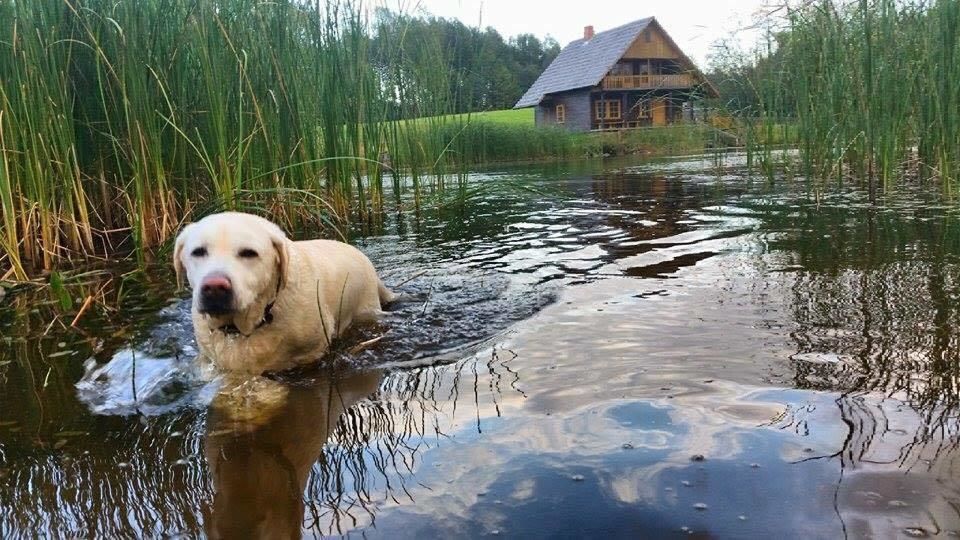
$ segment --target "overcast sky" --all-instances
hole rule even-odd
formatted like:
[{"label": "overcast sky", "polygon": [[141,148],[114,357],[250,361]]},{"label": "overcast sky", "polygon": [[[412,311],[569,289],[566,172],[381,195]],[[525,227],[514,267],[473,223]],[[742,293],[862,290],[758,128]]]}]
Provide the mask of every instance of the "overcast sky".
[{"label": "overcast sky", "polygon": [[494,26],[505,38],[522,33],[531,33],[542,38],[548,35],[556,39],[562,46],[582,36],[584,26],[593,25],[598,32],[649,16],[654,16],[687,54],[702,67],[706,68],[706,61],[712,45],[717,39],[734,36],[747,46],[755,42],[758,33],[743,29],[752,25],[756,13],[772,0],[669,0],[658,2],[649,2],[618,0],[589,0],[585,1],[555,0],[382,0],[394,10],[401,9],[409,13],[418,6],[437,16],[459,19],[469,26]]}]

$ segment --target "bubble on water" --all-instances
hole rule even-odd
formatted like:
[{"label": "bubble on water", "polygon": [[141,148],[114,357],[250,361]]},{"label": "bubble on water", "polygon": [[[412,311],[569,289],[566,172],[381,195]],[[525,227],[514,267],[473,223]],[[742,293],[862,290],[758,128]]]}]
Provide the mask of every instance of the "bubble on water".
[{"label": "bubble on water", "polygon": [[746,521],[748,519],[746,515],[739,515],[738,518],[738,520],[742,521]]},{"label": "bubble on water", "polygon": [[909,537],[914,538],[925,538],[929,536],[928,531],[921,527],[909,527],[904,530],[904,534]]},{"label": "bubble on water", "polygon": [[622,449],[627,450],[631,450],[635,448],[633,444],[629,443],[625,443],[622,445]]},{"label": "bubble on water", "polygon": [[700,511],[704,511],[708,509],[708,505],[705,503],[700,502],[702,503],[695,503],[693,506],[694,509]]},{"label": "bubble on water", "polygon": [[696,454],[690,457],[691,461],[697,462],[701,462],[706,460],[705,456],[701,454]]},{"label": "bubble on water", "polygon": [[911,505],[910,504],[904,501],[898,500],[891,500],[888,502],[888,506],[896,508],[901,508],[908,507]]},{"label": "bubble on water", "polygon": [[753,463],[749,466],[752,468],[756,469],[761,467],[759,463]]},{"label": "bubble on water", "polygon": [[581,482],[585,480],[585,478],[583,475],[577,474],[571,477],[572,480],[576,482]]},{"label": "bubble on water", "polygon": [[692,486],[692,484],[691,482],[687,480],[683,480],[682,482],[681,480],[681,485],[688,487]]}]

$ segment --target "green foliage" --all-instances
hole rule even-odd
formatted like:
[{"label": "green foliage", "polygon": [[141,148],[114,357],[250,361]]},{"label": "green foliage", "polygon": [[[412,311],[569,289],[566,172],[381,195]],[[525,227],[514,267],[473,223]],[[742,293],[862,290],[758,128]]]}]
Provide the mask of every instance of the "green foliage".
[{"label": "green foliage", "polygon": [[[542,127],[514,122],[509,116],[499,115],[503,118],[507,118],[509,122],[495,121],[481,118],[470,123],[460,135],[463,139],[463,151],[462,162],[473,163],[515,161],[550,158],[567,158],[582,155],[581,149],[577,142],[578,137],[560,128]],[[447,130],[453,128],[453,124],[448,124]]]},{"label": "green foliage", "polygon": [[819,0],[788,11],[785,29],[770,34],[763,50],[755,58],[721,55],[715,60],[714,80],[724,89],[727,109],[765,131],[771,126],[795,124],[802,165],[807,176],[817,180],[854,178],[866,182],[874,195],[878,188],[889,189],[902,177],[939,180],[945,189],[955,194],[960,154],[960,3],[953,0],[913,1],[882,0],[846,2]]},{"label": "green foliage", "polygon": [[63,278],[59,272],[54,271],[50,274],[49,279],[50,289],[62,311],[70,311],[73,307],[73,300],[71,295],[64,283]]},{"label": "green foliage", "polygon": [[[435,86],[432,90],[440,92],[439,97],[452,99],[452,111],[461,113],[511,108],[560,52],[557,42],[549,38],[543,41],[530,34],[523,34],[506,40],[493,28],[471,28],[457,20],[432,17],[418,17],[397,13],[381,8],[376,11],[377,30],[372,42],[373,57],[379,69],[401,92],[421,92],[421,98],[413,103],[434,100],[437,96],[425,96],[422,89],[411,89],[408,82],[427,69],[445,76],[445,84]],[[415,118],[430,115],[431,110],[398,110],[396,118]],[[417,46],[407,47],[412,43],[431,43],[430,47]]]},{"label": "green foliage", "polygon": [[[398,114],[444,115],[456,111],[459,95],[451,94],[450,78],[435,60],[446,53],[442,43],[421,38],[401,40],[366,20],[360,7],[349,0],[310,4],[293,1],[219,0],[208,2],[185,0],[39,0],[32,2],[0,0],[0,276],[10,268],[18,279],[25,279],[30,268],[54,269],[59,261],[80,254],[115,253],[120,242],[141,258],[150,247],[162,244],[192,215],[219,209],[254,208],[278,220],[343,223],[353,215],[361,219],[381,207],[385,156],[397,156],[391,164],[418,176],[455,170],[460,140],[438,122],[398,124],[386,121]],[[421,65],[406,64],[408,58],[420,58]]]}]

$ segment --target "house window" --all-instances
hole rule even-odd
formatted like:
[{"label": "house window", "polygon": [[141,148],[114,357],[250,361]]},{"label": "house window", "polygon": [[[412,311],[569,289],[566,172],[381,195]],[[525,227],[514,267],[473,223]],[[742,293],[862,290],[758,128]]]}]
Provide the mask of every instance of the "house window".
[{"label": "house window", "polygon": [[642,99],[637,101],[633,108],[633,112],[636,118],[641,119],[650,118],[650,101],[648,100]]},{"label": "house window", "polygon": [[646,43],[648,43],[652,42],[652,34],[650,30],[645,30],[643,33],[643,38]]},{"label": "house window", "polygon": [[565,104],[559,104],[556,106],[555,113],[556,123],[560,124],[564,124],[566,116],[565,108]]},{"label": "house window", "polygon": [[610,70],[610,75],[615,76],[632,75],[633,73],[632,65],[628,63],[619,62]]},{"label": "house window", "polygon": [[595,102],[595,119],[600,120],[621,120],[621,104],[619,100],[599,100]]}]

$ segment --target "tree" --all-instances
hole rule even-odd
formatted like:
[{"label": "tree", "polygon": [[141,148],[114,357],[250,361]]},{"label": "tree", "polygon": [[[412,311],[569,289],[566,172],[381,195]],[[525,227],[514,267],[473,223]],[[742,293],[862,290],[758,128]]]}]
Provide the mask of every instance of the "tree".
[{"label": "tree", "polygon": [[[530,34],[524,34],[505,40],[492,26],[484,29],[468,27],[458,20],[439,18],[427,15],[413,16],[394,12],[381,8],[376,12],[371,39],[371,47],[384,83],[398,94],[409,96],[416,93],[416,102],[431,104],[430,110],[437,110],[436,105],[443,104],[442,110],[459,113],[508,108],[513,105],[560,52],[560,46],[551,38],[541,40]],[[397,111],[399,117],[413,117],[419,115],[417,110]]]}]

